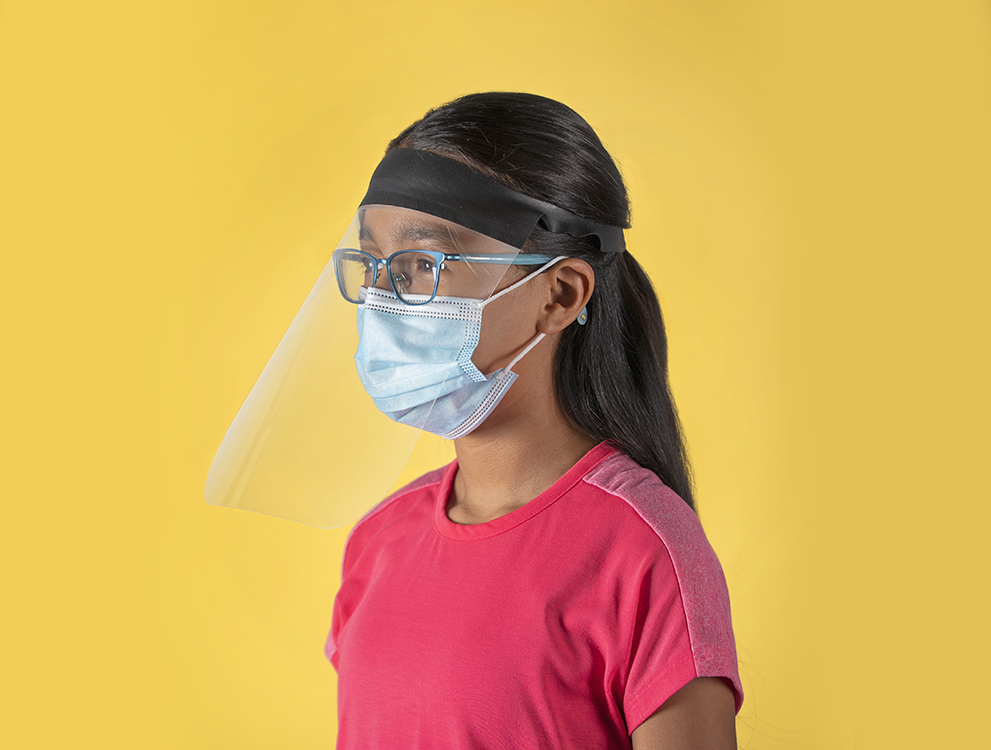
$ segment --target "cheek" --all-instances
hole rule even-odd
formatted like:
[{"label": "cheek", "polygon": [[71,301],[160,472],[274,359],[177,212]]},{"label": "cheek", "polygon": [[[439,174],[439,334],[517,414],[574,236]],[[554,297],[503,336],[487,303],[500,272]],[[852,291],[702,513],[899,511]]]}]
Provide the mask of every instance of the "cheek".
[{"label": "cheek", "polygon": [[[486,307],[483,312],[479,341],[471,360],[482,373],[487,375],[508,364],[513,357],[537,335],[536,324],[537,317],[530,294],[511,294],[497,300]],[[516,291],[523,292],[525,288]]]}]

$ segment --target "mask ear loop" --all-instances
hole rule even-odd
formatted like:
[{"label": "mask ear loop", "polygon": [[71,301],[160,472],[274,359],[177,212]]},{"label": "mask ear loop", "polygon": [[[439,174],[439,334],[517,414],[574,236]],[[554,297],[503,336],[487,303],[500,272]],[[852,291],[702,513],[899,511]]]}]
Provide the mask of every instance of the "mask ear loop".
[{"label": "mask ear loop", "polygon": [[[536,271],[526,276],[508,287],[493,295],[479,306],[483,307],[490,302],[507,293],[521,286],[525,283],[569,256],[558,256],[542,266]],[[511,361],[504,369],[505,372],[511,372],[513,367],[545,337],[545,334],[541,332],[515,357]]]},{"label": "mask ear loop", "polygon": [[[493,300],[509,292],[522,285],[535,276],[541,273],[568,256],[558,256],[543,266],[533,273],[528,275],[522,279],[494,295],[479,306],[483,307]],[[578,324],[582,326],[586,325],[588,318],[587,306],[584,306],[577,319]],[[528,348],[524,353],[529,350]]]},{"label": "mask ear loop", "polygon": [[498,298],[512,291],[551,267],[562,260],[566,259],[569,256],[558,256],[542,266],[536,271],[524,277],[508,287],[493,295],[480,304],[481,308]]},{"label": "mask ear loop", "polygon": [[544,338],[545,334],[541,332],[514,358],[510,362],[504,369],[508,372],[512,371],[512,368]]}]

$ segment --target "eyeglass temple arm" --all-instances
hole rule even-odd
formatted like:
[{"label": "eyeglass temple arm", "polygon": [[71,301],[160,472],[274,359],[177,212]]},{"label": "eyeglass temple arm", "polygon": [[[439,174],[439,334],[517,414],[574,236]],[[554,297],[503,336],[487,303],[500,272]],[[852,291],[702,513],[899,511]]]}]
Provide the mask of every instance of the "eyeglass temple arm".
[{"label": "eyeglass temple arm", "polygon": [[454,261],[467,261],[469,262],[520,265],[536,265],[546,263],[553,259],[552,256],[533,254],[522,254],[514,256],[512,259],[507,259],[507,254],[444,254],[444,259]]}]

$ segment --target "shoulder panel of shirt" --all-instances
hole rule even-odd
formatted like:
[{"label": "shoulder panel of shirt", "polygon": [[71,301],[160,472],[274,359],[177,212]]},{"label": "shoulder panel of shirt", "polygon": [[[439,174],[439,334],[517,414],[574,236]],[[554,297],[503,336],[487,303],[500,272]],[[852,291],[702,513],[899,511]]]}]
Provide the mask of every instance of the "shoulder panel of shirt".
[{"label": "shoulder panel of shirt", "polygon": [[737,710],[742,702],[742,691],[739,682],[727,584],[720,563],[706,536],[696,513],[652,472],[642,467],[625,454],[617,453],[603,461],[584,477],[584,482],[624,501],[652,529],[666,549],[674,568],[682,598],[698,676],[727,676],[731,678],[737,691]]}]

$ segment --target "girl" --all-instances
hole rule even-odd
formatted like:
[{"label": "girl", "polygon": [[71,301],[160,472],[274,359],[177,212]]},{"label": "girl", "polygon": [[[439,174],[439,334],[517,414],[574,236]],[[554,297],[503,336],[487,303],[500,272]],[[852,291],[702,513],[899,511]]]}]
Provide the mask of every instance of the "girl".
[{"label": "girl", "polygon": [[629,205],[621,174],[589,125],[574,110],[546,98],[512,92],[469,95],[431,111],[392,141],[363,202],[360,247],[338,249],[334,260],[340,290],[359,310],[358,370],[367,391],[388,416],[454,439],[457,460],[390,495],[356,524],[347,541],[327,654],[339,674],[339,748],[735,748],[735,713],[742,703],[726,583],[694,512],[688,461],[667,379],[666,340],[659,305],[647,276],[625,247],[622,230],[629,226]]}]

